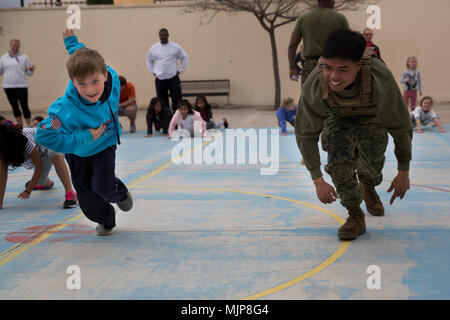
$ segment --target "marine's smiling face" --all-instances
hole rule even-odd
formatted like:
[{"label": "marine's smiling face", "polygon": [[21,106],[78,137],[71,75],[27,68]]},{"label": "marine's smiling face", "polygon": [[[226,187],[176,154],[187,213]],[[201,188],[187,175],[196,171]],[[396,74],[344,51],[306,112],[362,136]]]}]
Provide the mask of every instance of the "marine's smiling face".
[{"label": "marine's smiling face", "polygon": [[354,82],[359,71],[361,67],[361,62],[356,63],[351,61],[338,58],[333,58],[329,59],[323,59],[322,69],[323,75],[332,90],[337,92],[342,90]]},{"label": "marine's smiling face", "polygon": [[73,79],[74,86],[77,88],[79,94],[85,99],[92,103],[97,102],[100,98],[104,90],[104,84],[107,80],[107,75],[97,72],[92,75],[88,76],[84,79],[80,80],[81,79]]}]

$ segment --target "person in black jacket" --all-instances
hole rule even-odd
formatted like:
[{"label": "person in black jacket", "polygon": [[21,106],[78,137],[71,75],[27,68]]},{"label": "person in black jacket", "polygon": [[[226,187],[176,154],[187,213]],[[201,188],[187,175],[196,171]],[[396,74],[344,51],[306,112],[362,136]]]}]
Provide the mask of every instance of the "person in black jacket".
[{"label": "person in black jacket", "polygon": [[166,104],[164,100],[156,97],[151,99],[149,106],[147,110],[146,118],[147,126],[147,135],[144,137],[152,137],[153,132],[152,130],[154,125],[156,131],[163,130],[163,136],[168,136],[168,129],[172,114]]}]

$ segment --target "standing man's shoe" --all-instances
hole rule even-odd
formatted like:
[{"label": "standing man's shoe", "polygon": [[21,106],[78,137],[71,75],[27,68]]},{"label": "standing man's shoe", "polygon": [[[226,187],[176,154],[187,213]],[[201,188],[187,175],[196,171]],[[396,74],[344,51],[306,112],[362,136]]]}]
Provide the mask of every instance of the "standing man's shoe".
[{"label": "standing man's shoe", "polygon": [[130,124],[130,131],[131,133],[135,133],[136,131],[136,127],[135,123],[131,123],[133,124]]},{"label": "standing man's shoe", "polygon": [[367,211],[371,214],[375,216],[383,216],[385,211],[382,203],[377,193],[376,192],[375,187],[372,186],[368,186],[361,183],[359,183],[359,187],[361,191],[362,195],[363,198],[366,205]]},{"label": "standing man's shoe", "polygon": [[358,207],[348,210],[349,217],[348,217],[346,222],[339,228],[337,236],[342,240],[353,240],[358,236],[365,233],[366,231],[365,218],[364,213],[359,206]]}]

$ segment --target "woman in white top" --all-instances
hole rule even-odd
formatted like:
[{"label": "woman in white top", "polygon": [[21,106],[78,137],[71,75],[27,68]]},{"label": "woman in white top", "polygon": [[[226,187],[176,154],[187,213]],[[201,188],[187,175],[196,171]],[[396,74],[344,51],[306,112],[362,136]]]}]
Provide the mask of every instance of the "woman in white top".
[{"label": "woman in white top", "polygon": [[[17,38],[10,41],[10,50],[0,58],[0,76],[3,75],[3,87],[13,110],[17,123],[23,126],[22,113],[29,127],[31,124],[31,115],[28,104],[28,86],[25,75],[26,74],[30,76],[34,73],[35,66],[31,64],[28,56],[20,52],[20,42]],[[22,111],[19,108],[19,102]]]}]

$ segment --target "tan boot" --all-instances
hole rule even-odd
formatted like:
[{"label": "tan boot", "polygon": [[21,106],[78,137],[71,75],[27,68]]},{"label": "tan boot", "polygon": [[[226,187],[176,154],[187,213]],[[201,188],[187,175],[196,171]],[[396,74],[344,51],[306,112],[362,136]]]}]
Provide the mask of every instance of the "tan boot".
[{"label": "tan boot", "polygon": [[359,206],[355,208],[348,211],[349,216],[344,224],[339,228],[337,236],[342,240],[354,240],[357,236],[365,233],[366,229],[364,213]]},{"label": "tan boot", "polygon": [[359,183],[359,185],[364,201],[366,205],[367,211],[371,214],[375,216],[383,216],[385,211],[382,203],[377,193],[376,192],[375,187],[365,185],[361,183]]}]

